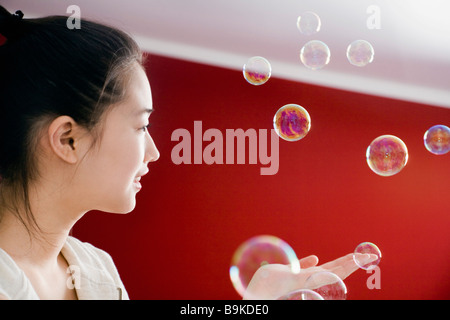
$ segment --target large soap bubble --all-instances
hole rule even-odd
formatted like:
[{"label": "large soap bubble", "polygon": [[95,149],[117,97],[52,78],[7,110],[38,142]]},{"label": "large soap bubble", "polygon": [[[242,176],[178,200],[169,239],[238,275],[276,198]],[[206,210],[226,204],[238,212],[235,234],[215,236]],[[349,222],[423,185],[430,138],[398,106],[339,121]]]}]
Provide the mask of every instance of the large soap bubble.
[{"label": "large soap bubble", "polygon": [[270,235],[260,235],[252,238],[246,241],[239,246],[233,255],[229,272],[231,281],[234,287],[239,294],[243,296],[252,277],[259,268],[267,264],[280,264],[289,265],[291,271],[296,274],[300,272],[300,263],[294,251],[289,244],[277,237]]},{"label": "large soap bubble", "polygon": [[373,140],[367,149],[366,154],[366,158],[368,165],[372,171],[381,176],[391,176],[396,174],[404,168],[408,160],[408,151],[404,142],[396,136],[390,135],[383,135]]}]

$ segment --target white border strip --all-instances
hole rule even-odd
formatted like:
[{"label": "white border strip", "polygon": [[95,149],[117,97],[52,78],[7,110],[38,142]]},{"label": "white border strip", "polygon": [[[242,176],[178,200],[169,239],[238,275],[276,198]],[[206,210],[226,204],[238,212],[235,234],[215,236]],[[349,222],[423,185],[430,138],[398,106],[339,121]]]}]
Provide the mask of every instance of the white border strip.
[{"label": "white border strip", "polygon": [[[444,90],[408,84],[382,79],[377,79],[357,76],[334,72],[324,69],[318,72],[309,70],[299,64],[292,64],[279,61],[273,61],[271,58],[272,74],[274,77],[340,89],[367,94],[420,103],[438,107],[450,108],[450,90]],[[239,54],[221,51],[199,46],[195,46],[172,41],[162,40],[145,36],[130,32],[143,50],[147,52],[169,57],[237,70],[242,70],[243,65],[250,57]],[[27,11],[27,18],[41,16]]]},{"label": "white border strip", "polygon": [[[325,69],[318,71],[314,71],[307,69],[300,64],[293,64],[276,61],[271,60],[272,71],[272,75],[279,78],[346,90],[367,94],[420,103],[440,107],[450,108],[450,89],[447,91],[391,81],[383,79],[376,79],[351,75],[328,71]],[[248,57],[241,54],[221,51],[208,48],[146,37],[134,34],[133,36],[143,50],[150,53],[185,60],[236,70],[242,70],[243,64],[247,61]]]}]

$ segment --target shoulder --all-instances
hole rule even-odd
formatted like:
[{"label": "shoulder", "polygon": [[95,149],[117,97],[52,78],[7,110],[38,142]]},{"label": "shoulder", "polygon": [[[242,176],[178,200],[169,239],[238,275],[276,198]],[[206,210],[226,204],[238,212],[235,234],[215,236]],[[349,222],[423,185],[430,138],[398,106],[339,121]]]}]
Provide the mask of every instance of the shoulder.
[{"label": "shoulder", "polygon": [[28,279],[22,270],[18,266],[14,261],[5,251],[0,248],[0,299],[28,299],[39,299]]},{"label": "shoulder", "polygon": [[89,243],[81,241],[73,237],[69,236],[67,239],[65,247],[70,250],[72,254],[76,255],[77,260],[81,261],[85,264],[101,268],[107,267],[116,270],[112,257],[108,253],[103,250],[96,247]]},{"label": "shoulder", "polygon": [[81,286],[77,292],[80,299],[95,299],[99,298],[106,299],[110,294],[115,297],[119,290],[121,299],[129,299],[116,267],[111,256],[106,252],[88,243],[69,236],[63,249],[62,252],[68,263],[72,273],[79,272]]},{"label": "shoulder", "polygon": [[91,269],[91,270],[109,274],[115,281],[119,281],[120,279],[118,271],[112,258],[108,253],[103,250],[98,248],[87,242],[83,242],[73,237],[69,236],[63,249],[63,254],[71,265],[77,265],[85,269]]}]

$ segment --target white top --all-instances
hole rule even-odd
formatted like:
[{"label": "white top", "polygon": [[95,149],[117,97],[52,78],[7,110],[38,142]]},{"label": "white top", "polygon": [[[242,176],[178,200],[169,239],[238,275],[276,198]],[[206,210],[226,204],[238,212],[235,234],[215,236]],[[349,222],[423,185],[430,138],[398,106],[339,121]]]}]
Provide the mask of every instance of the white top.
[{"label": "white top", "polygon": [[[75,288],[78,299],[83,300],[128,300],[129,298],[112,259],[110,255],[104,251],[97,248],[90,244],[69,236],[61,251],[61,253],[69,264],[67,285],[71,288]],[[39,298],[31,283],[25,274],[8,254],[0,248],[0,295],[4,295],[7,299],[20,300],[34,300]]]}]

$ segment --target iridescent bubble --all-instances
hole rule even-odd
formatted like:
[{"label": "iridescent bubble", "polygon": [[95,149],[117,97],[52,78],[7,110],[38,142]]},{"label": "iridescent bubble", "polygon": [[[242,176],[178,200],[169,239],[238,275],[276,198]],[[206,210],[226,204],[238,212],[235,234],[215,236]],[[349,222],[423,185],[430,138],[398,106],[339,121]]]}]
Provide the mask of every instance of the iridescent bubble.
[{"label": "iridescent bubble", "polygon": [[277,299],[278,300],[324,300],[324,299],[321,295],[316,292],[312,290],[306,289],[300,289],[295,291],[294,291],[287,294]]},{"label": "iridescent bubble", "polygon": [[320,295],[325,300],[345,300],[347,293],[347,289],[342,279],[335,274],[331,272],[325,271],[313,273],[305,282],[304,288],[312,290]]},{"label": "iridescent bubble", "polygon": [[[363,242],[356,247],[353,255],[353,259],[359,268],[366,270],[370,270],[375,268],[379,263],[381,259],[381,252],[378,247],[374,244],[370,242]],[[372,255],[375,255],[379,258],[375,259],[370,259]]]},{"label": "iridescent bubble", "polygon": [[404,142],[396,136],[390,135],[384,135],[374,139],[367,149],[366,154],[366,159],[369,166],[372,171],[381,176],[391,176],[396,174],[404,168],[408,160],[408,151]]},{"label": "iridescent bubble", "polygon": [[331,53],[327,45],[321,41],[317,40],[312,40],[305,44],[302,48],[300,52],[300,58],[303,64],[307,67],[313,70],[317,70],[322,68],[330,62]]},{"label": "iridescent bubble", "polygon": [[290,270],[295,274],[300,272],[300,266],[299,261],[293,249],[284,241],[274,236],[268,235],[261,235],[252,238],[246,241],[239,246],[233,255],[229,272],[231,281],[234,287],[239,294],[243,297],[247,287],[255,272],[264,265],[269,264],[279,264],[290,265]]},{"label": "iridescent bubble", "polygon": [[432,153],[438,155],[442,155],[448,153],[450,150],[450,128],[444,125],[435,125],[430,128],[425,132],[424,137],[424,143],[427,150]]},{"label": "iridescent bubble", "polygon": [[304,108],[299,105],[295,104],[287,104],[279,109],[276,113],[273,120],[275,132],[283,139],[289,141],[297,141],[305,137],[308,133],[311,127],[311,119],[308,112]]},{"label": "iridescent bubble", "polygon": [[259,56],[254,56],[256,57],[251,57],[243,67],[243,75],[247,82],[253,85],[261,85],[267,82],[271,75],[271,66],[268,60],[264,58]]},{"label": "iridescent bubble", "polygon": [[320,18],[316,13],[308,11],[307,11],[305,12],[304,12],[298,17],[297,22],[297,28],[302,34],[307,35],[311,35],[316,33],[320,31],[321,26],[321,22]]},{"label": "iridescent bubble", "polygon": [[351,64],[359,67],[363,67],[372,62],[374,58],[374,50],[372,46],[368,41],[362,40],[356,40],[349,45],[347,49],[347,59]]}]

